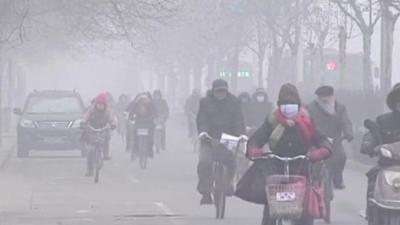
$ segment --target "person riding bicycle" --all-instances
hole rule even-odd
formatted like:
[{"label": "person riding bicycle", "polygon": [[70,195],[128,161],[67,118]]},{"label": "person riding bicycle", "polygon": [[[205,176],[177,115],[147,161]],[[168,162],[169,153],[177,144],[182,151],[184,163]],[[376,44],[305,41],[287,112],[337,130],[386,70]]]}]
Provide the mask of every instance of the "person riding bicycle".
[{"label": "person riding bicycle", "polygon": [[133,127],[130,127],[128,136],[131,138],[131,145],[129,146],[133,152],[132,156],[136,155],[138,148],[136,139],[138,138],[134,130],[135,127],[145,127],[149,129],[149,133],[148,154],[149,157],[153,157],[153,137],[155,126],[154,121],[156,117],[156,110],[153,104],[151,95],[148,93],[142,93],[138,94],[128,107],[127,111],[129,114],[129,120],[135,123],[134,124]]},{"label": "person riding bicycle", "polygon": [[[378,129],[379,137],[374,134],[370,132],[364,136],[361,148],[361,152],[370,156],[374,156],[378,155],[376,147],[385,144],[391,144],[396,142],[400,142],[400,82],[393,87],[393,88],[387,97],[386,103],[391,112],[386,113],[381,115],[377,117],[376,121]],[[367,174],[368,179],[367,198],[367,210],[366,217],[369,213],[370,202],[368,201],[374,194],[376,180],[381,168],[393,165],[394,161],[382,159],[378,161],[378,165],[371,169]]]},{"label": "person riding bicycle", "polygon": [[121,135],[125,135],[127,130],[126,125],[126,121],[125,114],[127,107],[129,104],[130,103],[129,100],[130,99],[128,95],[122,94],[123,95],[119,96],[118,101],[115,108],[118,118],[118,133]]},{"label": "person riding bicycle", "polygon": [[[263,150],[264,145],[268,143],[269,147],[269,151],[281,157],[294,157],[300,155],[307,155],[311,162],[317,162],[328,158],[331,154],[331,146],[329,140],[317,131],[313,122],[307,110],[303,107],[296,87],[291,84],[286,84],[281,87],[277,104],[278,108],[272,114],[256,132],[249,138],[247,155],[251,159],[264,156],[268,152]],[[296,164],[292,167],[294,175],[298,175],[309,176],[308,171],[308,167]],[[271,159],[271,170],[266,172],[268,175],[283,174],[280,168],[282,165]],[[267,203],[264,209],[263,225],[270,225],[275,224],[275,221],[269,217],[269,211]],[[311,225],[313,220],[311,217],[305,214],[298,223],[300,225]]]},{"label": "person riding bicycle", "polygon": [[334,188],[340,190],[345,189],[343,174],[346,162],[346,155],[342,141],[346,139],[349,143],[354,139],[352,123],[347,113],[346,107],[335,99],[334,92],[334,88],[330,86],[320,86],[315,92],[317,99],[315,100],[307,107],[316,125],[317,129],[332,140],[333,144],[333,155],[326,161],[332,178]]},{"label": "person riding bicycle", "polygon": [[[249,93],[247,92],[243,92],[238,95],[238,98],[241,104],[242,113],[244,118],[245,128],[246,126],[246,131],[250,131],[252,126],[251,119],[252,121],[251,115],[252,117],[252,99]],[[247,132],[246,132],[247,134],[249,133]]]},{"label": "person riding bicycle", "polygon": [[273,104],[269,101],[267,92],[262,88],[258,88],[252,96],[252,104],[251,123],[253,128],[257,127],[265,121],[266,116],[270,116],[271,113],[273,109]]},{"label": "person riding bicycle", "polygon": [[[116,119],[109,109],[108,103],[108,99],[107,95],[103,94],[99,94],[93,101],[93,106],[85,115],[81,125],[83,126],[88,125],[96,129],[100,129],[105,127],[108,125],[113,129],[115,129],[117,125],[117,121]],[[103,155],[105,159],[110,159],[109,152],[109,143],[111,136],[110,132],[107,136],[107,140],[104,149]],[[88,159],[88,166],[86,176],[93,176],[93,168],[90,162],[92,156],[89,152]],[[84,134],[83,140],[87,142],[88,135],[85,131]]]},{"label": "person riding bicycle", "polygon": [[[244,121],[239,100],[228,91],[228,84],[225,80],[217,79],[212,83],[212,89],[208,92],[207,96],[201,99],[197,119],[197,126],[200,136],[208,135],[213,138],[219,140],[223,132],[235,136],[239,136],[245,134],[245,130]],[[213,165],[215,154],[214,150],[220,154],[225,156],[223,162],[226,166],[228,170],[228,178],[231,184],[228,191],[226,190],[228,196],[233,194],[234,190],[233,183],[233,179],[235,175],[236,167],[236,161],[232,154],[225,149],[217,150],[213,149],[208,143],[202,142],[200,150],[198,168],[198,173],[199,181],[197,189],[202,196],[201,205],[212,204],[213,200],[211,195],[213,188]]]},{"label": "person riding bicycle", "polygon": [[191,138],[195,137],[197,132],[196,130],[196,126],[194,122],[196,118],[197,112],[198,114],[200,100],[201,98],[200,91],[195,89],[193,92],[186,101],[184,107],[184,111],[187,118],[188,126],[188,137]]},{"label": "person riding bicycle", "polygon": [[160,90],[155,90],[153,94],[153,103],[155,107],[157,114],[157,119],[160,124],[161,122],[162,127],[161,132],[161,141],[160,145],[162,150],[166,150],[166,123],[169,117],[169,113],[170,113],[168,104],[166,100],[164,99]]}]

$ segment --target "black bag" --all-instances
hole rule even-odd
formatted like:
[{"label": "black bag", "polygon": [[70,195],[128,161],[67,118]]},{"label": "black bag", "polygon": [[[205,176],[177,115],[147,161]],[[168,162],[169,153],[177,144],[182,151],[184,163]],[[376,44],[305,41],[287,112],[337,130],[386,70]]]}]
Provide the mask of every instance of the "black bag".
[{"label": "black bag", "polygon": [[267,203],[266,190],[266,178],[268,175],[269,168],[268,167],[267,160],[260,159],[255,161],[253,165],[249,168],[240,180],[237,185],[237,190],[236,188],[235,196],[241,199],[252,203],[265,205]]}]

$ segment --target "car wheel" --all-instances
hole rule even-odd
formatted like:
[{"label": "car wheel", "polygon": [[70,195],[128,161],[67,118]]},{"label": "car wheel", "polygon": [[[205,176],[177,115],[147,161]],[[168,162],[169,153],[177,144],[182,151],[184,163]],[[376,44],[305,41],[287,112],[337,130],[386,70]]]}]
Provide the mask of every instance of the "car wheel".
[{"label": "car wheel", "polygon": [[17,156],[20,158],[24,158],[29,157],[29,150],[26,146],[25,148],[25,145],[19,142],[18,141],[17,148]]}]

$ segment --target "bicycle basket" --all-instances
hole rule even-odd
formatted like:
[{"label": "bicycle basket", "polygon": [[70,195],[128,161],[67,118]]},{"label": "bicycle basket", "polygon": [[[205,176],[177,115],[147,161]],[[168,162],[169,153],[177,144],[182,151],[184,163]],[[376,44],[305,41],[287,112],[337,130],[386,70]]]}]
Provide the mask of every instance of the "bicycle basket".
[{"label": "bicycle basket", "polygon": [[274,175],[267,178],[266,186],[267,198],[269,207],[270,217],[274,219],[288,219],[293,220],[300,219],[303,213],[303,203],[306,191],[306,187],[307,183],[306,177],[302,176],[294,176]]}]

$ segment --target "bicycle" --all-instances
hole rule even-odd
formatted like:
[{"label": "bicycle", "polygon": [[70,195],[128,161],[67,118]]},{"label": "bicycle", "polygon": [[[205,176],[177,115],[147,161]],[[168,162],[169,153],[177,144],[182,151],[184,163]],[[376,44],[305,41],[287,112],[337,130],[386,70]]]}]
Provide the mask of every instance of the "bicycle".
[{"label": "bicycle", "polygon": [[164,150],[162,144],[162,138],[163,140],[162,134],[164,129],[164,125],[161,119],[158,119],[154,122],[156,122],[155,132],[154,139],[155,143],[155,147],[156,153],[160,153],[162,151],[160,150]]},{"label": "bicycle", "polygon": [[[148,128],[142,128],[136,127],[135,130],[136,137],[135,139],[136,145],[138,149],[139,165],[141,169],[147,169],[148,163],[149,145],[150,133],[150,129]],[[132,160],[134,157],[135,152],[133,151],[131,152],[132,156]]]},{"label": "bicycle", "polygon": [[[228,168],[224,164],[224,163],[219,160],[214,160],[213,165],[213,173],[214,177],[213,182],[213,191],[214,203],[216,210],[216,219],[225,219],[226,203],[226,199],[227,195],[226,190],[231,186],[228,174]],[[203,138],[200,134],[199,140],[206,140],[210,142],[213,150],[216,151],[219,149],[228,150],[236,157],[241,142],[239,140],[234,148],[227,148],[221,141],[223,140],[218,140],[213,138],[206,133]]]},{"label": "bicycle", "polygon": [[102,128],[98,129],[95,128],[89,125],[87,128],[88,128],[88,132],[89,138],[87,143],[88,151],[88,160],[88,167],[90,167],[94,169],[94,181],[95,183],[99,183],[100,175],[100,171],[103,165],[103,152],[105,144],[107,144],[107,141],[109,134],[108,132],[112,129],[108,125]]},{"label": "bicycle", "polygon": [[275,219],[277,225],[289,225],[293,224],[303,216],[303,205],[307,187],[307,180],[306,176],[296,175],[290,175],[290,163],[301,160],[305,162],[309,162],[307,156],[303,155],[292,157],[281,157],[271,153],[269,153],[262,157],[253,158],[256,160],[259,159],[274,159],[283,162],[284,166],[284,170],[283,175],[273,175],[267,178],[266,187],[267,196],[270,218]]}]

